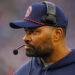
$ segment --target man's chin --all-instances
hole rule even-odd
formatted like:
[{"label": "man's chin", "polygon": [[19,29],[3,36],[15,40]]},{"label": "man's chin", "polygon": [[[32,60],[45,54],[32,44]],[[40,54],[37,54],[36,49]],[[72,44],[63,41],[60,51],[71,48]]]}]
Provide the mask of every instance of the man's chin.
[{"label": "man's chin", "polygon": [[34,55],[26,53],[26,56],[29,57],[37,57]]},{"label": "man's chin", "polygon": [[35,56],[34,55],[31,49],[26,49],[26,56],[31,57]]},{"label": "man's chin", "polygon": [[29,57],[38,57],[38,55],[32,52],[27,52],[26,50],[26,56]]},{"label": "man's chin", "polygon": [[26,56],[29,57],[40,57],[44,58],[48,55],[41,55],[37,53],[29,52],[26,51]]}]

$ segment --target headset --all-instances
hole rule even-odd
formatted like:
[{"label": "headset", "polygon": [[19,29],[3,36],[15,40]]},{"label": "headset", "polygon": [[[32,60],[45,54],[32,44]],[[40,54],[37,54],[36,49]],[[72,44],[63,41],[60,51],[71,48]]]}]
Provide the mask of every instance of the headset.
[{"label": "headset", "polygon": [[[55,24],[56,22],[56,16],[55,18],[56,14],[56,8],[55,4],[52,3],[47,1],[43,1],[42,3],[46,5],[47,11],[47,15],[44,15],[41,19],[41,21],[48,25],[51,24]],[[13,54],[16,55],[18,54],[18,50],[26,45],[22,45],[22,46],[18,48],[13,50]],[[30,62],[30,66],[29,70],[28,75],[31,75],[32,67],[32,63],[33,57]]]},{"label": "headset", "polygon": [[[56,16],[55,18],[56,14],[56,5],[53,3],[46,1],[41,2],[46,5],[47,11],[47,15],[44,15],[41,19],[41,21],[47,24],[47,25],[51,24],[55,24],[56,22]],[[29,75],[31,74],[32,68],[32,61],[33,57],[31,60],[30,67],[28,74]]]},{"label": "headset", "polygon": [[56,5],[53,3],[46,1],[41,2],[46,5],[47,10],[47,14],[42,17],[41,20],[42,22],[48,25],[51,24],[56,24]]}]

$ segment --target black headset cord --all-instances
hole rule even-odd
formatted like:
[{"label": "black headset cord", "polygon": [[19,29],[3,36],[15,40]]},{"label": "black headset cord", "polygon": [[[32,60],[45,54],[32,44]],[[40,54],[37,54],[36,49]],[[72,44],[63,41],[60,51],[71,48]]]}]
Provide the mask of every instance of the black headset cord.
[{"label": "black headset cord", "polygon": [[32,68],[32,59],[33,59],[32,57],[30,64],[30,68],[28,74],[29,75],[31,74]]}]

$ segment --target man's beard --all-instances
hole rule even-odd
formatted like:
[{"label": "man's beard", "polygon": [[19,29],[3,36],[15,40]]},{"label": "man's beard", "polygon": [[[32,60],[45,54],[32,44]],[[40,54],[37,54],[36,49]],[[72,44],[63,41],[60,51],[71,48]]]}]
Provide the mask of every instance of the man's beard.
[{"label": "man's beard", "polygon": [[29,45],[29,47],[30,48],[26,49],[26,55],[29,57],[40,57],[45,58],[51,55],[52,53],[52,49],[48,47],[45,48],[44,46],[43,48],[39,46],[37,47],[32,46],[34,45]]}]

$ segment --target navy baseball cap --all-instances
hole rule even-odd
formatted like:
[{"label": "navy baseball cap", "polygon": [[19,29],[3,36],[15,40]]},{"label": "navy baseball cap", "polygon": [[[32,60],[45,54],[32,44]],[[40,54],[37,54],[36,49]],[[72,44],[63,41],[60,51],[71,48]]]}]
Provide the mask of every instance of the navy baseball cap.
[{"label": "navy baseball cap", "polygon": [[[26,28],[30,27],[28,28],[35,27],[46,26],[47,24],[42,22],[41,20],[42,16],[47,15],[47,9],[45,4],[41,2],[40,3],[36,3],[31,5],[32,6],[28,6],[30,7],[28,8],[24,18],[24,20],[16,21],[12,22],[11,21],[9,25],[13,28],[17,29],[20,28]],[[67,27],[68,21],[67,17],[62,9],[58,6],[56,6],[56,16],[55,14],[56,19],[56,23],[55,24],[49,23],[48,26],[50,25],[51,26],[56,26],[63,27]]]}]

